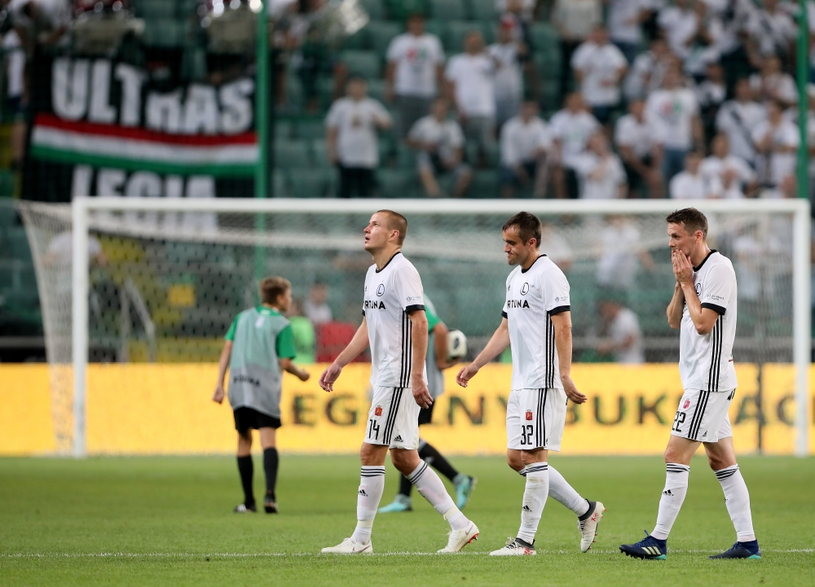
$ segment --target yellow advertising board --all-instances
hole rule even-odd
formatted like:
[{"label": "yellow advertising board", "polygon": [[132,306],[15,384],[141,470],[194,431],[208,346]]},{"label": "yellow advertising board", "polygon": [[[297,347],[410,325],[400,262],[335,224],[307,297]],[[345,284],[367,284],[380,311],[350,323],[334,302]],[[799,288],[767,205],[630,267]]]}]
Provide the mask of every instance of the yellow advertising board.
[{"label": "yellow advertising board", "polygon": [[[231,408],[210,401],[218,368],[213,364],[129,364],[121,365],[89,365],[87,380],[87,446],[90,454],[205,454],[234,452],[236,443]],[[664,448],[682,390],[676,364],[658,364],[629,367],[612,364],[578,364],[573,366],[573,379],[590,400],[581,406],[570,404],[561,452],[568,455],[607,454],[659,454]],[[304,383],[286,374],[282,406],[283,427],[278,434],[279,449],[287,453],[355,453],[361,444],[367,420],[370,366],[363,363],[346,366],[331,395],[321,390],[316,382],[324,365],[311,366],[312,379]],[[446,372],[446,393],[435,403],[433,424],[422,427],[422,436],[451,454],[478,455],[504,454],[506,442],[504,419],[511,372],[510,365],[491,364],[482,369],[466,390],[454,384],[455,368]],[[794,421],[794,371],[791,365],[764,365],[761,371],[761,394],[758,368],[750,363],[736,365],[740,384],[730,412],[737,449],[743,453],[761,450],[767,454],[791,454],[795,441]],[[4,365],[0,366],[3,400],[0,412],[0,455],[48,454],[56,451],[47,365]],[[810,421],[810,452],[815,454],[815,431]]]}]

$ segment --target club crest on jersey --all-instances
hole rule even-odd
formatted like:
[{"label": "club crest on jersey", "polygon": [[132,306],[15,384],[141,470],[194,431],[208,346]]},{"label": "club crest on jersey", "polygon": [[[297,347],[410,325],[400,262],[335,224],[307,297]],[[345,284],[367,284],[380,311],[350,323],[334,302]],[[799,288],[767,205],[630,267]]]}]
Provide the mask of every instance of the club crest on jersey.
[{"label": "club crest on jersey", "polygon": [[691,403],[689,399],[686,399],[684,403],[683,404],[683,409],[685,409],[685,410],[689,408],[690,404]]},{"label": "club crest on jersey", "polygon": [[701,297],[702,293],[702,290],[701,283],[696,283],[694,286],[697,296]]},{"label": "club crest on jersey", "polygon": [[531,410],[527,410],[525,415],[525,419],[528,421],[532,421],[533,419],[533,414]]},{"label": "club crest on jersey", "polygon": [[380,406],[376,406],[374,412],[375,416],[380,417],[378,416],[382,416],[382,407]]},{"label": "club crest on jersey", "polygon": [[521,295],[525,295],[527,294],[529,290],[529,286],[528,282],[525,282],[522,287],[521,290]]},{"label": "club crest on jersey", "polygon": [[384,284],[380,283],[376,291],[376,295],[380,297],[384,295],[385,291],[385,288]]}]

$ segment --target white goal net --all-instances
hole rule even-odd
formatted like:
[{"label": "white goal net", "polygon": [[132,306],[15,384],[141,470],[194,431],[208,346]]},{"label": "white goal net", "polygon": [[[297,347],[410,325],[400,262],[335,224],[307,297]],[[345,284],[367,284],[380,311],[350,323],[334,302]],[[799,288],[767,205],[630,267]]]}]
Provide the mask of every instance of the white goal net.
[{"label": "white goal net", "polygon": [[[257,303],[257,282],[265,275],[280,275],[292,281],[294,298],[304,301],[314,283],[325,284],[334,322],[359,324],[363,277],[371,259],[362,249],[362,231],[373,211],[390,207],[408,216],[409,229],[404,251],[420,271],[426,292],[447,324],[466,333],[472,353],[480,350],[499,322],[507,270],[500,229],[509,216],[525,208],[546,222],[542,250],[563,268],[571,284],[576,362],[610,360],[598,352],[598,344],[606,334],[598,306],[611,299],[636,312],[642,332],[646,362],[675,362],[679,336],[667,326],[664,313],[674,285],[667,245],[665,215],[678,208],[694,204],[710,217],[710,243],[733,260],[739,282],[739,319],[736,346],[739,362],[796,364],[798,451],[805,451],[806,373],[810,355],[809,244],[809,203],[790,200],[696,201],[587,201],[227,200],[110,198],[77,198],[72,205],[20,203],[35,261],[52,379],[52,401],[58,450],[84,455],[85,367],[89,363],[164,363],[217,362],[224,334],[238,311]],[[318,339],[314,358],[326,357]]]}]

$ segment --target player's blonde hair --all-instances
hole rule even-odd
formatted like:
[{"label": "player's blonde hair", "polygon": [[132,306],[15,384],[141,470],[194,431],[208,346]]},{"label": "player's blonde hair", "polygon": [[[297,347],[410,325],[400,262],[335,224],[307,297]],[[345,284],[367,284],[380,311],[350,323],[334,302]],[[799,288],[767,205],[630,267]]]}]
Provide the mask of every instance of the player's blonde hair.
[{"label": "player's blonde hair", "polygon": [[261,303],[271,305],[276,302],[279,296],[284,295],[287,291],[291,289],[291,285],[290,281],[284,278],[276,276],[270,276],[261,280],[259,288]]},{"label": "player's blonde hair", "polygon": [[396,230],[400,233],[397,239],[397,244],[401,246],[406,238],[408,229],[408,220],[401,214],[391,210],[384,209],[377,211],[377,213],[386,215],[388,219],[388,230]]}]

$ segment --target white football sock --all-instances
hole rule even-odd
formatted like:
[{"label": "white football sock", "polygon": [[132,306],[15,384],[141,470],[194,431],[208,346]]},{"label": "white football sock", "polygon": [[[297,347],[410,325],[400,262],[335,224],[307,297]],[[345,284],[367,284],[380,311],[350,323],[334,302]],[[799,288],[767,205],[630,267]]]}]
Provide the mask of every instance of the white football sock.
[{"label": "white football sock", "polygon": [[521,517],[521,523],[517,537],[530,544],[534,542],[539,523],[549,492],[549,474],[547,462],[530,464],[526,468],[526,480]]},{"label": "white football sock", "polygon": [[435,471],[422,461],[413,472],[407,476],[409,480],[423,497],[447,520],[453,530],[460,530],[466,527],[469,521],[459,510],[447,492],[443,483]]},{"label": "white football sock", "polygon": [[587,500],[580,495],[565,479],[555,468],[549,465],[548,469],[549,473],[549,495],[564,506],[572,511],[579,517],[588,512],[589,505]]},{"label": "white football sock", "polygon": [[352,537],[357,544],[364,544],[370,542],[373,522],[383,494],[385,483],[385,466],[361,466],[361,479],[358,491],[357,518],[358,522]]},{"label": "white football sock", "polygon": [[656,526],[651,534],[655,539],[666,540],[677,517],[687,493],[690,467],[686,465],[669,462],[666,466],[666,483],[660,501]]},{"label": "white football sock", "polygon": [[736,531],[738,542],[747,542],[756,540],[752,522],[749,491],[740,472],[738,464],[715,472],[724,492],[727,509]]}]

